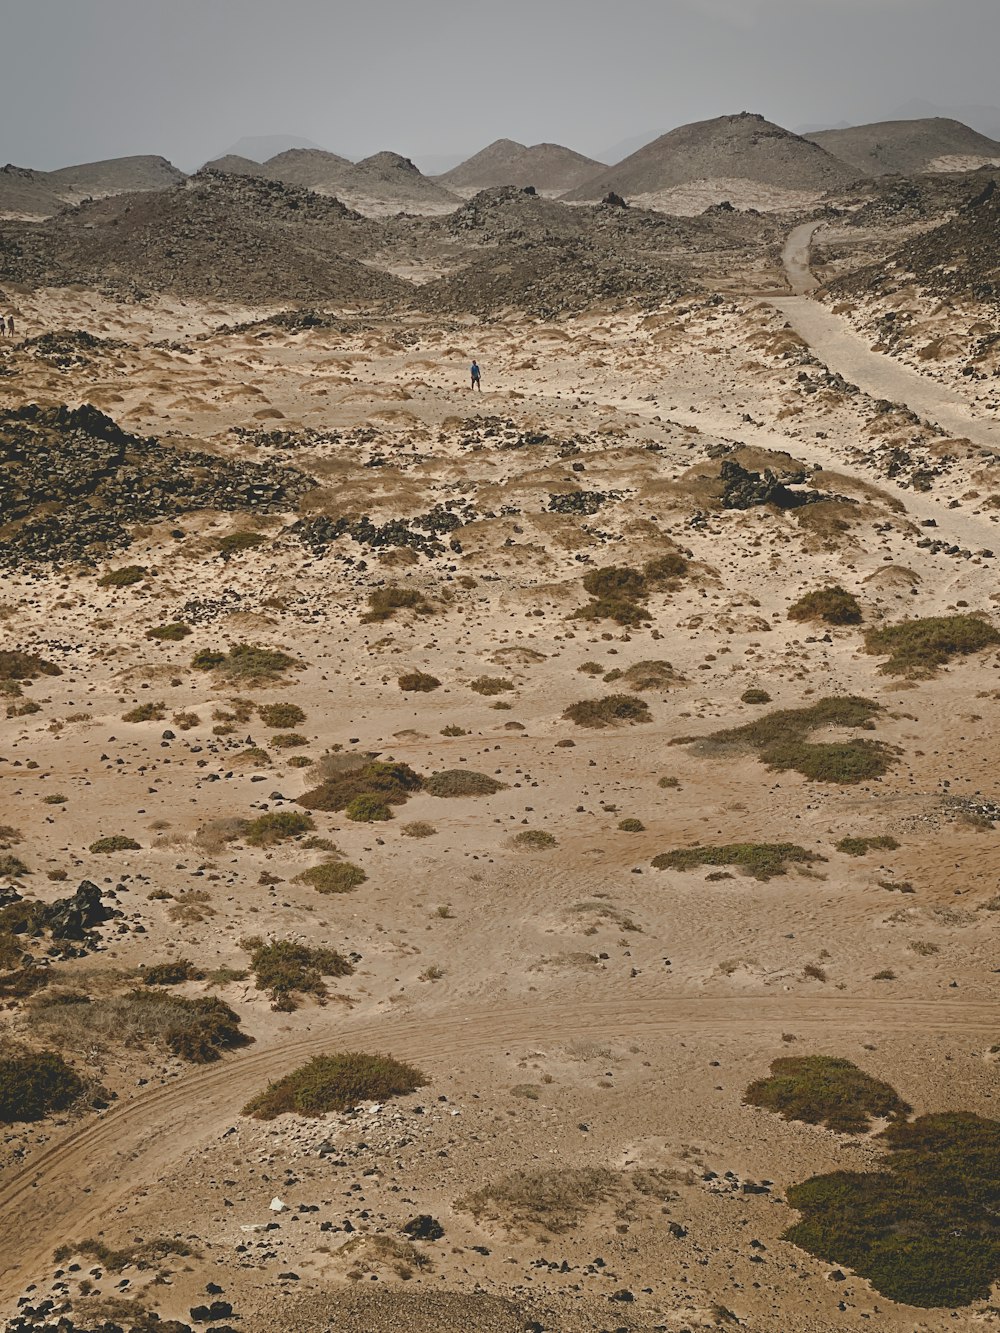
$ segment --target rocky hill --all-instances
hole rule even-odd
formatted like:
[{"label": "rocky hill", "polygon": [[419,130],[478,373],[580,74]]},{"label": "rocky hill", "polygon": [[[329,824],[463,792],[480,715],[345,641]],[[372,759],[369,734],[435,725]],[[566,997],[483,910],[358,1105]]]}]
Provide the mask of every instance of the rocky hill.
[{"label": "rocky hill", "polygon": [[741,183],[789,194],[817,193],[846,186],[856,178],[857,172],[816,144],[749,112],[682,126],[658,138],[613,167],[598,172],[588,182],[565,194],[568,200],[595,201],[613,191],[629,199],[638,198],[653,204],[665,191],[699,182]]},{"label": "rocky hill", "polygon": [[248,158],[232,154],[228,154],[220,158],[208,162],[204,165],[203,170],[230,174],[256,176],[265,178],[269,178],[269,173],[265,165]]},{"label": "rocky hill", "polygon": [[539,193],[557,195],[579,186],[602,170],[602,164],[561,145],[544,143],[529,147],[507,139],[501,139],[438,178],[439,183],[460,194],[467,195],[483,189],[501,186],[534,187]]},{"label": "rocky hill", "polygon": [[163,157],[148,155],[105,160],[63,168],[49,172],[20,168],[9,164],[0,171],[0,214],[26,214],[36,216],[51,216],[67,205],[78,203],[87,198],[99,198],[120,193],[165,190],[186,180],[186,176]]},{"label": "rocky hill", "polygon": [[957,120],[937,117],[924,119],[891,121],[817,132],[805,136],[865,176],[875,176],[892,173],[907,174],[927,172],[973,170],[983,165],[1000,164],[1000,144]]},{"label": "rocky hill", "polygon": [[264,179],[201,171],[186,184],[165,192],[132,195],[86,204],[44,224],[10,223],[0,226],[0,280],[38,286],[83,283],[118,293],[164,292],[255,301],[307,301],[366,302],[405,293],[407,284],[367,268],[354,257],[367,253],[373,241],[373,225],[334,199]]},{"label": "rocky hill", "polygon": [[264,164],[260,174],[289,184],[310,188],[330,187],[340,179],[345,171],[349,171],[353,164],[345,157],[319,149],[290,149],[268,159]]},{"label": "rocky hill", "polygon": [[429,213],[452,211],[457,206],[459,199],[441,185],[423,175],[411,160],[393,152],[383,151],[360,161],[344,174],[337,188],[338,197],[363,213],[386,214],[403,211]]}]

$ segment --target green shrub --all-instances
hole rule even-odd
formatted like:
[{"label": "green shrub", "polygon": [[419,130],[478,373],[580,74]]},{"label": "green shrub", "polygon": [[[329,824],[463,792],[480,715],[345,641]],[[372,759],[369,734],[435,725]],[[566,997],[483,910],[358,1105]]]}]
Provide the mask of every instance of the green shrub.
[{"label": "green shrub", "polygon": [[397,683],[403,692],[430,692],[440,687],[441,681],[432,675],[419,671],[413,671],[399,675]]},{"label": "green shrub", "polygon": [[193,1063],[207,1063],[219,1059],[222,1051],[244,1043],[246,1039],[239,1029],[240,1020],[237,1014],[218,997],[200,997],[191,1001],[170,995],[169,999],[177,1008],[175,1022],[168,1027],[164,1037],[165,1045],[174,1054]]},{"label": "green shrub", "polygon": [[837,584],[802,595],[789,609],[787,618],[797,621],[817,621],[832,625],[859,625],[862,620],[861,608],[855,596]]},{"label": "green shrub", "polygon": [[122,720],[129,723],[137,723],[149,721],[160,721],[164,719],[166,706],[164,701],[150,702],[139,705],[122,715]]},{"label": "green shrub", "polygon": [[321,1000],[328,996],[324,977],[342,977],[351,975],[354,969],[345,957],[333,949],[322,947],[313,947],[290,941],[277,941],[269,943],[255,937],[243,941],[242,946],[249,954],[258,989],[267,992],[278,1007],[288,1010],[296,1007],[296,997],[308,993]]},{"label": "green shrub", "polygon": [[366,881],[368,877],[363,869],[349,862],[336,861],[322,864],[308,868],[296,876],[297,881],[309,884],[321,893],[328,894],[339,894],[348,892]]},{"label": "green shrub", "polygon": [[300,812],[283,810],[263,814],[249,823],[244,832],[245,841],[251,846],[260,847],[270,847],[291,838],[299,836],[314,829],[315,825],[311,817]]},{"label": "green shrub", "polygon": [[473,691],[484,696],[492,696],[511,691],[515,688],[513,684],[508,678],[481,676],[471,682],[469,688]]},{"label": "green shrub", "polygon": [[862,856],[873,850],[897,850],[901,844],[893,837],[888,835],[865,837],[845,837],[836,843],[836,851],[853,856]]},{"label": "green shrub", "polygon": [[625,694],[613,694],[599,699],[581,701],[567,708],[563,714],[564,719],[574,722],[578,725],[593,728],[602,728],[624,722],[648,722],[652,720],[648,706],[645,702]]},{"label": "green shrub", "polygon": [[59,1054],[50,1051],[36,1052],[25,1051],[0,1055],[0,1123],[10,1124],[36,1121],[53,1112],[64,1110],[79,1098],[84,1090],[84,1083]]},{"label": "green shrub", "polygon": [[218,540],[218,547],[221,554],[227,558],[251,549],[255,549],[265,544],[266,538],[261,534],[251,531],[239,531],[227,535]]},{"label": "green shrub", "polygon": [[271,1120],[286,1112],[315,1117],[331,1112],[344,1112],[366,1101],[384,1102],[392,1097],[409,1094],[427,1083],[424,1075],[414,1067],[387,1056],[352,1052],[315,1057],[306,1064],[267,1088],[244,1107],[244,1114],[262,1120]]},{"label": "green shrub", "polygon": [[281,731],[288,728],[293,728],[304,723],[306,719],[306,713],[297,705],[285,702],[258,705],[257,712],[264,725],[270,729]]},{"label": "green shrub", "polygon": [[788,1190],[788,1202],[804,1215],[783,1237],[825,1262],[850,1266],[887,1298],[910,1306],[951,1309],[989,1298],[1000,1271],[1000,1237],[996,1222],[996,1200],[1000,1192],[1000,1122],[960,1112],[925,1115],[912,1122],[896,1120],[878,1137],[887,1143],[888,1155],[875,1172],[840,1172],[814,1177]]},{"label": "green shrub", "polygon": [[552,833],[542,830],[532,829],[519,832],[513,839],[513,845],[520,850],[544,850],[557,845],[557,840]]},{"label": "green shrub", "polygon": [[271,737],[270,743],[274,748],[283,749],[293,749],[302,747],[308,745],[308,740],[304,735],[294,733],[280,733]]},{"label": "green shrub", "polygon": [[98,579],[98,586],[106,588],[110,587],[117,588],[131,586],[145,579],[148,573],[147,568],[139,565],[131,565],[110,571]]},{"label": "green shrub", "polygon": [[177,985],[189,980],[199,980],[204,978],[205,972],[187,959],[180,959],[151,965],[144,969],[142,976],[143,983],[148,986],[170,986]]},{"label": "green shrub", "polygon": [[97,840],[89,846],[89,852],[96,854],[112,853],[119,851],[141,850],[140,844],[130,837],[123,835],[112,835]]},{"label": "green shrub", "polygon": [[372,589],[368,594],[369,610],[362,618],[362,623],[375,623],[389,619],[398,610],[411,610],[420,615],[432,614],[433,608],[420,591],[393,585],[382,588]]},{"label": "green shrub", "polygon": [[704,738],[691,737],[679,738],[674,744],[696,744],[705,752],[753,750],[767,767],[778,771],[793,770],[812,780],[849,785],[884,774],[895,761],[894,753],[884,743],[862,738],[839,742],[812,742],[808,739],[813,732],[825,727],[874,729],[872,719],[882,710],[876,702],[854,696],[824,698],[805,708],[776,710],[741,726],[722,730]]},{"label": "green shrub", "polygon": [[767,691],[761,688],[751,687],[746,690],[741,696],[741,701],[749,705],[762,705],[771,702],[771,697]]},{"label": "green shrub", "polygon": [[377,794],[368,791],[354,797],[345,808],[345,814],[348,819],[357,822],[383,822],[393,819],[392,808]]},{"label": "green shrub", "polygon": [[215,670],[223,679],[245,683],[257,682],[262,683],[279,678],[291,668],[299,669],[301,665],[296,659],[279,650],[243,643],[232,645],[227,654],[204,649],[192,658],[191,666],[200,670]]},{"label": "green shrub", "polygon": [[16,650],[0,650],[0,681],[34,680],[42,676],[58,676],[62,674],[60,667],[36,655]]},{"label": "green shrub", "polygon": [[765,1108],[780,1114],[784,1119],[823,1125],[840,1133],[862,1133],[868,1130],[872,1119],[907,1115],[911,1108],[902,1101],[891,1086],[863,1072],[848,1060],[820,1055],[801,1057],[784,1057],[772,1061],[769,1077],[752,1083],[747,1089],[743,1099],[746,1104]]},{"label": "green shrub", "polygon": [[821,856],[791,843],[746,843],[713,846],[709,845],[677,850],[657,855],[651,863],[655,869],[691,870],[705,865],[720,866],[737,866],[748,872],[753,878],[763,881],[787,873],[788,864],[811,864],[826,860]]},{"label": "green shrub", "polygon": [[442,798],[490,795],[506,789],[506,785],[492,777],[478,772],[461,769],[451,769],[433,774],[425,783],[425,790],[431,795]]},{"label": "green shrub", "polygon": [[593,676],[604,675],[604,667],[599,663],[593,661],[589,661],[581,664],[576,671]]},{"label": "green shrub", "polygon": [[146,633],[146,638],[153,640],[174,642],[183,640],[193,632],[190,626],[182,622],[173,622],[149,629]]},{"label": "green shrub", "polygon": [[358,795],[375,795],[388,805],[404,804],[411,793],[423,787],[423,778],[405,763],[374,761],[359,759],[357,767],[333,773],[319,786],[308,791],[298,798],[298,803],[308,809],[329,812],[344,810]]},{"label": "green shrub", "polygon": [[879,666],[883,673],[917,679],[931,677],[954,656],[967,655],[1000,643],[1000,634],[987,620],[971,613],[951,616],[909,620],[869,630],[865,637],[866,652],[875,655],[888,655],[888,660]]}]

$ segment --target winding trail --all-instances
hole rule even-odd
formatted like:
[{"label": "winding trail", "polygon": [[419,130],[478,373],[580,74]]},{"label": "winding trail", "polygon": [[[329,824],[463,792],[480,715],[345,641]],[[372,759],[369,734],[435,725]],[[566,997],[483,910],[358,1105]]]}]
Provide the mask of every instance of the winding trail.
[{"label": "winding trail", "polygon": [[904,404],[917,415],[939,425],[950,434],[1000,451],[1000,421],[991,415],[979,414],[958,394],[882,354],[872,351],[863,338],[827,307],[808,296],[820,286],[810,267],[810,244],[823,223],[809,222],[792,230],[783,251],[782,261],[793,296],[769,299],[769,303],[779,310],[822,362],[873,397]]},{"label": "winding trail", "polygon": [[298,1039],[261,1043],[209,1067],[197,1069],[86,1122],[46,1150],[0,1188],[0,1301],[10,1302],[50,1263],[55,1246],[99,1230],[120,1203],[134,1199],[166,1174],[178,1158],[226,1132],[243,1104],[267,1082],[316,1054],[347,1047],[376,1048],[425,1066],[431,1077],[437,1065],[523,1043],[534,1045],[580,1039],[653,1039],[696,1031],[721,1035],[786,1030],[923,1033],[961,1030],[994,1037],[1000,1020],[1000,1005],[947,999],[878,1001],[838,997],[800,998],[785,996],[691,996],[640,1001],[504,1004],[453,1014],[345,1022],[329,1009],[317,1013],[314,1031]]}]

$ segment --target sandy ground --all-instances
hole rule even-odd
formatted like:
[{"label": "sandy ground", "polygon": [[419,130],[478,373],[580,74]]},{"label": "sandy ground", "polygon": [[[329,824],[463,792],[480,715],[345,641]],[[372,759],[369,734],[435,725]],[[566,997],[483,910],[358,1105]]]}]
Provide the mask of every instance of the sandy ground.
[{"label": "sandy ground", "polygon": [[[993,607],[997,427],[967,386],[941,384],[869,350],[843,319],[799,296],[678,305],[650,314],[599,314],[558,326],[528,321],[237,336],[212,330],[262,313],[170,301],[126,308],[81,291],[19,297],[23,330],[84,327],[129,345],[67,372],[8,348],[17,376],[1,381],[7,402],[94,402],[127,428],[246,457],[279,457],[321,481],[309,511],[406,518],[452,498],[475,508],[444,553],[407,563],[344,540],[316,558],[277,520],[205,513],[140,530],[131,549],[98,568],[146,564],[150,578],[120,591],[98,588],[93,571],[7,575],[3,590],[4,642],[58,659],[65,673],[27,687],[41,712],[5,721],[0,778],[5,820],[22,831],[32,894],[59,897],[50,868],[117,888],[129,930],[63,973],[68,980],[173,957],[244,969],[248,934],[328,944],[361,957],[327,1002],[277,1014],[249,978],[221,987],[255,1043],[200,1069],[153,1050],[69,1050],[119,1095],[109,1110],[7,1132],[0,1200],[3,1301],[50,1291],[82,1314],[134,1301],[179,1319],[217,1282],[248,1329],[687,1330],[732,1322],[770,1333],[994,1327],[996,1308],[928,1312],[895,1305],[780,1239],[794,1217],[784,1191],[811,1173],[876,1163],[878,1145],[744,1106],[742,1091],[784,1053],[841,1055],[893,1084],[918,1113],[955,1108],[996,1115],[996,948],[997,834],[962,821],[946,797],[995,797],[998,653],[979,654],[917,685],[880,674],[857,629],[814,628],[785,618],[800,593],[836,581],[859,596],[868,622]],[[293,877],[323,857],[293,842],[269,851],[194,841],[210,821],[286,808],[311,782],[255,719],[216,737],[213,716],[235,692],[188,668],[193,652],[245,639],[289,648],[304,664],[285,684],[240,692],[301,705],[308,757],[341,746],[405,760],[422,773],[467,766],[508,784],[496,795],[458,801],[418,794],[385,825],[317,814],[317,829],[369,875],[351,894],[325,898]],[[882,703],[876,736],[901,750],[887,777],[849,788],[810,783],[745,756],[713,758],[674,741],[758,716],[740,695],[763,686],[779,707],[855,692]],[[419,1064],[428,1082],[419,1093],[355,1114],[261,1124],[239,1115],[248,1097],[312,1053],[378,1049]],[[639,562],[674,546],[690,554],[691,572],[672,592],[654,594],[650,628],[572,620],[587,567]],[[832,522],[806,510],[718,511],[704,481],[733,443],[747,466],[819,465],[811,483],[845,497]],[[679,846],[744,841],[795,841],[827,858],[810,872],[767,881],[650,869],[652,856]],[[617,689],[589,673],[667,659],[675,681],[646,695],[653,721],[602,732],[563,719],[567,705]],[[539,1197],[569,1169],[613,1173],[562,1230],[529,1209],[469,1210],[468,1195],[528,1172]],[[197,1254],[153,1270],[56,1269],[54,1247],[98,1235],[114,1246],[163,1234],[187,1238]],[[425,591],[437,614],[364,625],[367,590],[388,579]],[[421,1268],[378,1248],[421,1212],[444,1225]],[[577,487],[614,494],[592,517],[551,513],[547,498]],[[321,434],[289,452],[240,440],[231,427]],[[267,545],[223,563],[213,540],[253,525]],[[853,834],[895,836],[900,848],[854,859],[833,844]],[[935,478],[921,493],[885,463],[903,445]],[[443,684],[428,695],[402,694],[395,678],[410,668],[432,672]],[[151,644],[148,628],[187,617],[195,632],[181,644]],[[142,850],[99,857],[85,850],[97,836],[133,835]],[[556,837],[550,850],[517,851],[512,836],[528,827]],[[506,676],[514,687],[494,701],[468,688],[480,675]],[[171,901],[204,891],[202,919],[172,920]],[[166,721],[123,723],[127,708],[163,699]],[[470,398],[464,370],[473,353],[484,368],[485,393]],[[551,442],[503,449],[506,432],[542,431]],[[875,408],[879,397],[909,405],[930,427]],[[248,742],[270,749],[264,770],[240,765]],[[11,1029],[32,1038],[31,1014],[11,1013]],[[417,841],[401,828],[420,819],[437,831]],[[807,287],[799,237],[792,286]]]}]

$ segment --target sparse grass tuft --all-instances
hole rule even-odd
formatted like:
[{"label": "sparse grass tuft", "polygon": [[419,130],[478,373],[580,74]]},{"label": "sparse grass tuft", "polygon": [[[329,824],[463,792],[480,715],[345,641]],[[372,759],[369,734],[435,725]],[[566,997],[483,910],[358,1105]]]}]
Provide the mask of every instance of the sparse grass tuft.
[{"label": "sparse grass tuft", "polygon": [[309,884],[322,894],[340,894],[348,892],[366,881],[368,877],[363,869],[349,862],[343,861],[336,861],[322,864],[308,868],[296,876],[296,881]]},{"label": "sparse grass tuft", "polygon": [[311,817],[300,812],[285,810],[263,814],[249,823],[244,832],[245,841],[251,846],[260,847],[270,847],[313,830],[315,825]]},{"label": "sparse grass tuft", "polygon": [[951,616],[909,620],[869,630],[865,637],[866,652],[876,655],[888,655],[888,660],[878,668],[885,674],[900,675],[913,679],[924,679],[932,676],[953,657],[966,655],[1000,644],[1000,633],[985,619],[973,614],[960,614]]},{"label": "sparse grass tuft", "polygon": [[789,609],[787,618],[797,621],[816,621],[831,625],[856,625],[862,622],[861,608],[855,596],[838,585],[833,585],[804,594]]},{"label": "sparse grass tuft", "polygon": [[652,864],[655,869],[691,870],[703,866],[738,866],[748,872],[753,878],[764,881],[786,873],[789,864],[811,864],[826,860],[822,856],[791,843],[747,843],[715,846],[699,846],[660,854],[653,859]]},{"label": "sparse grass tuft", "polygon": [[239,531],[227,535],[218,540],[218,548],[221,554],[227,559],[234,555],[265,545],[266,539],[262,534],[251,531]]},{"label": "sparse grass tuft", "polygon": [[557,845],[557,840],[553,834],[543,830],[532,829],[519,832],[513,839],[513,845],[520,850],[544,850]]},{"label": "sparse grass tuft", "polygon": [[431,795],[444,798],[451,797],[465,797],[491,795],[507,788],[505,784],[485,774],[469,770],[453,769],[434,773],[424,784],[425,790]]},{"label": "sparse grass tuft", "polygon": [[286,1112],[315,1117],[331,1112],[344,1112],[366,1101],[383,1102],[394,1096],[406,1095],[425,1085],[427,1080],[418,1069],[387,1056],[353,1052],[315,1057],[306,1064],[267,1088],[244,1107],[243,1114],[262,1120],[271,1120]]},{"label": "sparse grass tuft", "polygon": [[836,851],[853,856],[862,856],[873,850],[897,850],[901,844],[891,835],[880,835],[867,837],[844,837],[836,843]]},{"label": "sparse grass tuft", "polygon": [[400,831],[404,836],[416,838],[424,838],[436,835],[437,830],[432,824],[426,821],[413,821],[402,826]]},{"label": "sparse grass tuft", "polygon": [[291,941],[278,941],[266,943],[257,936],[243,940],[241,945],[249,954],[258,989],[268,993],[276,1009],[290,1011],[297,1007],[298,997],[308,993],[322,1001],[328,994],[323,978],[328,977],[342,977],[351,975],[354,969],[345,957],[333,949],[322,947],[315,948]]},{"label": "sparse grass tuft", "polygon": [[185,998],[168,994],[155,987],[96,999],[79,992],[47,992],[32,1002],[31,1019],[43,1029],[58,1035],[63,1044],[72,1044],[84,1049],[96,1043],[141,1046],[151,1042],[159,1043],[172,1053],[195,1064],[217,1060],[223,1051],[244,1043],[247,1039],[239,1030],[239,1017],[228,1005],[214,997]]},{"label": "sparse grass tuft", "polygon": [[602,728],[625,722],[648,722],[652,720],[648,705],[643,701],[624,694],[612,694],[599,699],[581,701],[568,707],[563,714],[564,718],[581,726],[593,728]]},{"label": "sparse grass tuft", "polygon": [[375,623],[387,620],[398,610],[410,610],[419,615],[428,615],[433,613],[433,607],[419,590],[394,585],[373,589],[368,593],[369,611],[361,617],[363,623]]},{"label": "sparse grass tuft", "polygon": [[226,680],[245,684],[254,682],[263,683],[280,678],[287,671],[302,666],[296,659],[281,651],[244,643],[239,643],[232,646],[227,653],[209,650],[200,651],[192,658],[191,667],[200,670],[213,670]]},{"label": "sparse grass tuft", "polygon": [[564,1167],[538,1172],[517,1171],[492,1182],[455,1201],[455,1208],[483,1220],[501,1221],[508,1227],[528,1226],[539,1227],[552,1234],[562,1234],[574,1228],[594,1206],[615,1194],[620,1182],[618,1174],[605,1167]]},{"label": "sparse grass tuft", "polygon": [[783,1057],[772,1062],[769,1077],[752,1083],[744,1093],[744,1103],[774,1111],[785,1119],[825,1125],[829,1129],[843,1133],[865,1133],[872,1119],[907,1115],[911,1110],[891,1086],[870,1076],[845,1059],[815,1055],[802,1057]]},{"label": "sparse grass tuft", "polygon": [[144,969],[142,976],[143,983],[148,986],[170,986],[177,985],[189,980],[202,980],[205,975],[204,971],[187,959],[179,959],[158,964],[154,964]]},{"label": "sparse grass tuft", "polygon": [[150,702],[139,705],[124,714],[122,720],[129,723],[137,723],[149,721],[160,721],[164,719],[166,704],[162,701],[157,702]]}]

